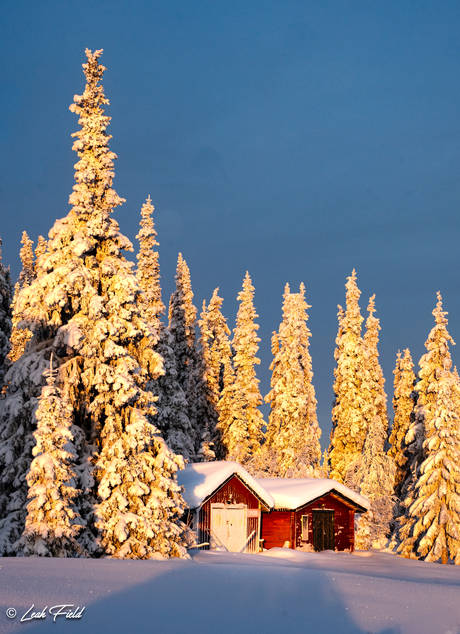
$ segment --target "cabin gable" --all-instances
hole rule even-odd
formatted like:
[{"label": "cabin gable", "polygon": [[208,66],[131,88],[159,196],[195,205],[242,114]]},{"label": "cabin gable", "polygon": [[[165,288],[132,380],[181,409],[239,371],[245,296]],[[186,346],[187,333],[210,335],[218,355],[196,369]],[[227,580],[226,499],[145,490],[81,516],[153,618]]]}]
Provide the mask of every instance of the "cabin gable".
[{"label": "cabin gable", "polygon": [[293,540],[296,549],[301,549],[309,545],[314,546],[314,531],[313,533],[315,511],[333,511],[334,549],[341,551],[354,549],[354,507],[337,496],[331,493],[309,503],[295,511],[295,532]]},{"label": "cabin gable", "polygon": [[[354,519],[355,507],[354,503],[343,499],[334,492],[322,496],[294,510],[281,509],[262,514],[262,528],[261,535],[264,548],[282,547],[288,542],[291,549],[311,550],[323,543],[328,548],[340,551],[349,550],[354,550]],[[318,541],[318,536],[314,534],[314,529],[333,534],[323,541]]]},{"label": "cabin gable", "polygon": [[[209,544],[203,548],[209,549],[220,548],[219,537],[216,528],[212,526],[213,518],[215,519],[227,511],[227,515],[233,508],[236,515],[238,510],[245,508],[245,533],[241,542],[240,547],[253,534],[245,550],[247,552],[259,552],[260,528],[260,522],[261,508],[267,508],[258,497],[235,473],[211,495],[206,500],[198,510],[198,523],[197,530],[199,542]],[[222,508],[222,513],[218,512]]]}]

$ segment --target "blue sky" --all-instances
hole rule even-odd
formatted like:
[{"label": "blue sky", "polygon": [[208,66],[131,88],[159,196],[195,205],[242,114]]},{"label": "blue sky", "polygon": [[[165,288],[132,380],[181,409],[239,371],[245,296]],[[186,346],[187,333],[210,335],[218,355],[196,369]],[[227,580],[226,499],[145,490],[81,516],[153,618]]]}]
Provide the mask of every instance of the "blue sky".
[{"label": "blue sky", "polygon": [[329,433],[338,303],[345,304],[345,279],[356,267],[363,315],[373,292],[382,327],[380,353],[390,399],[396,351],[409,346],[416,362],[423,353],[438,289],[442,294],[453,339],[460,339],[459,253],[460,149],[460,6],[458,2],[366,1],[198,1],[3,0],[0,9],[0,234],[3,240],[3,261],[18,275],[20,236],[25,229],[33,240],[48,232],[54,220],[68,214],[75,159],[70,136],[78,127],[76,117],[67,109],[74,95],[83,92],[84,48],[103,48],[104,86],[110,102],[112,149],[117,153],[115,190],[128,201],[114,212],[123,232],[134,242],[142,203],[150,193],[154,204],[165,302],[173,289],[176,258],[180,250],[190,267],[197,308],[219,285],[225,313],[233,329],[237,306],[236,297],[247,269],[255,287],[261,340],[259,377],[263,394],[269,392],[270,335],[280,322],[283,288],[287,281],[295,292],[303,281],[310,310],[311,348],[320,422],[326,439]]}]

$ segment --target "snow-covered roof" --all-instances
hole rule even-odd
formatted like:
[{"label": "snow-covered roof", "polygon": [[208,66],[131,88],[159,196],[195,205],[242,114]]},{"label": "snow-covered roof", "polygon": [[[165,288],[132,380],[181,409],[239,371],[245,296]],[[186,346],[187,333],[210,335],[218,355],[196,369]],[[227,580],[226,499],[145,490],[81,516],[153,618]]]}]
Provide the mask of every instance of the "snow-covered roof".
[{"label": "snow-covered roof", "polygon": [[344,485],[332,479],[304,479],[272,478],[254,479],[240,464],[230,461],[216,461],[210,462],[190,463],[177,474],[178,484],[184,487],[183,498],[190,509],[198,508],[233,475],[237,475],[258,497],[269,508],[294,510],[328,493],[336,492],[362,508],[369,509],[371,504],[366,498]]},{"label": "snow-covered roof", "polygon": [[297,509],[310,502],[326,494],[334,491],[360,506],[366,509],[370,509],[370,503],[367,499],[346,486],[332,479],[299,479],[277,478],[258,479],[258,481],[271,495],[275,502],[275,509],[288,509],[292,510]]},{"label": "snow-covered roof", "polygon": [[216,461],[212,462],[190,463],[182,470],[177,473],[178,484],[184,486],[183,498],[190,509],[197,508],[233,475],[237,475],[260,499],[268,508],[273,508],[275,503],[271,495],[261,483],[250,475],[240,464],[230,461]]}]

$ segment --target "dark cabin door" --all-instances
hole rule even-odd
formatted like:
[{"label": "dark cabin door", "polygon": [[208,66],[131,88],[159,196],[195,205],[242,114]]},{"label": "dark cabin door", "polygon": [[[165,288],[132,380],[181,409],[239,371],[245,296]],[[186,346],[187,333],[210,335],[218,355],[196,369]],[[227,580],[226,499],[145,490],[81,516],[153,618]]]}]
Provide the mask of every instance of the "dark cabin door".
[{"label": "dark cabin door", "polygon": [[313,546],[315,551],[331,550],[335,550],[334,527],[334,510],[313,510]]}]

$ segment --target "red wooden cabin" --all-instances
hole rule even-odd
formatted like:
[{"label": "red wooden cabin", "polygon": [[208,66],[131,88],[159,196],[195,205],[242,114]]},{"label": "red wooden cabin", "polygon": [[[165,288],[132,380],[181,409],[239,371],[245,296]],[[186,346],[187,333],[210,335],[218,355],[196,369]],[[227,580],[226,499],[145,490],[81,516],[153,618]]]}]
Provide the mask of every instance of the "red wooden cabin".
[{"label": "red wooden cabin", "polygon": [[278,478],[254,479],[239,463],[227,461],[188,464],[184,470],[178,472],[178,483],[184,487],[183,496],[188,506],[192,527],[196,531],[198,542],[205,549],[239,552],[258,552],[263,549],[287,546],[294,549],[313,550],[354,550],[354,512],[364,513],[369,507],[368,500],[342,484],[329,479],[296,479]]},{"label": "red wooden cabin", "polygon": [[259,480],[275,500],[275,508],[262,514],[261,538],[265,549],[287,546],[294,549],[322,551],[323,550],[354,551],[354,512],[362,513],[367,511],[369,507],[368,500],[345,486],[333,480],[323,479],[296,479],[270,478]]},{"label": "red wooden cabin", "polygon": [[239,463],[227,461],[216,461],[214,462],[188,464],[183,471],[178,472],[178,483],[184,487],[183,497],[189,507],[193,528],[197,534],[198,543],[205,549],[218,550],[226,550],[232,552],[260,552],[261,513],[268,511],[274,506],[274,501],[268,492]]}]

